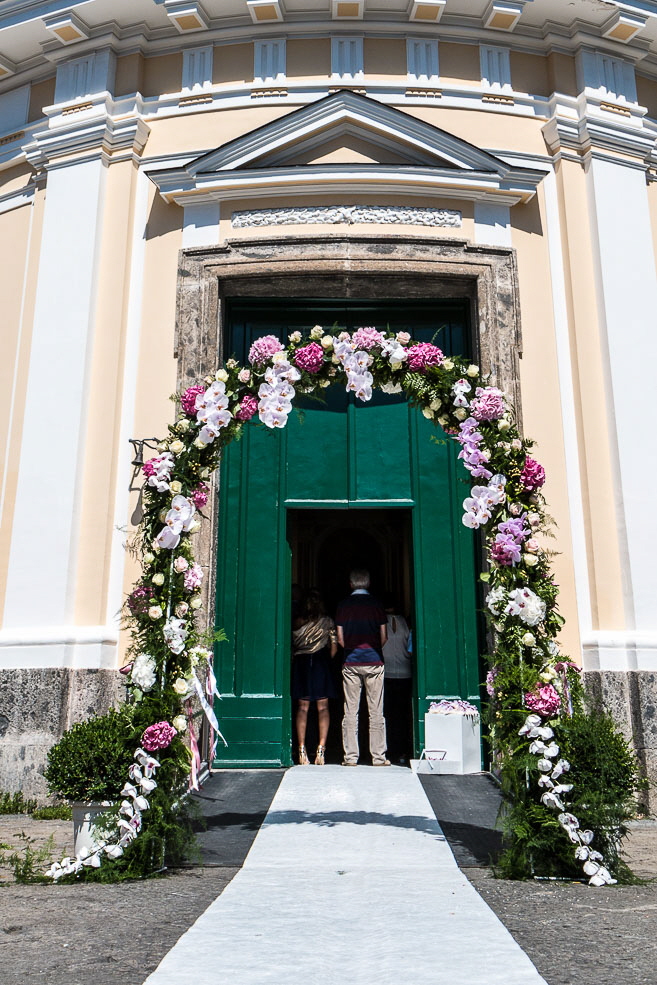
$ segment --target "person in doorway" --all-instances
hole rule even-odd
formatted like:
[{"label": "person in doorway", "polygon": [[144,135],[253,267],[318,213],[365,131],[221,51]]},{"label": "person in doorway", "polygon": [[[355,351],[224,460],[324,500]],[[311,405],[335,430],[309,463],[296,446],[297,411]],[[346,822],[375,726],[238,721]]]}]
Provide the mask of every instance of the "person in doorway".
[{"label": "person in doorway", "polygon": [[411,734],[412,663],[409,650],[410,632],[408,623],[391,600],[386,606],[387,622],[387,640],[383,648],[384,670],[384,713],[386,724],[388,744],[388,754],[392,762],[407,766],[410,758]]},{"label": "person in doorway", "polygon": [[389,766],[390,762],[386,757],[386,730],[383,712],[383,694],[384,672],[382,649],[387,639],[386,614],[381,604],[369,594],[370,580],[369,572],[363,569],[355,569],[350,574],[351,595],[339,604],[336,617],[338,643],[344,648],[343,681],[344,687],[344,715],[342,727],[345,766],[357,766],[359,753],[358,734],[358,715],[362,688],[365,689],[369,715],[369,739],[370,751],[373,766]]},{"label": "person in doorway", "polygon": [[326,615],[321,597],[316,590],[311,590],[305,602],[304,613],[295,620],[292,636],[292,679],[291,696],[298,701],[296,716],[296,727],[299,765],[310,765],[305,745],[308,715],[311,701],[317,704],[319,742],[314,761],[316,765],[325,765],[325,752],[330,721],[329,708],[329,698],[337,697],[337,691],[331,670],[330,661],[337,651],[335,626],[332,619]]}]

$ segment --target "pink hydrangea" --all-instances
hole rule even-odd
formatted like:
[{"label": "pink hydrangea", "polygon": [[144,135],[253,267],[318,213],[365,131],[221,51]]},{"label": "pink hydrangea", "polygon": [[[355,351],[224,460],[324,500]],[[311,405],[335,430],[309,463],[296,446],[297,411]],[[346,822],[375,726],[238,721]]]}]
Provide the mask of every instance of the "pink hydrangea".
[{"label": "pink hydrangea", "polygon": [[145,615],[149,608],[152,591],[144,586],[137,586],[128,597],[127,601],[127,605],[130,611],[133,616]]},{"label": "pink hydrangea", "polygon": [[561,703],[560,696],[552,684],[547,684],[540,686],[536,686],[534,691],[525,693],[525,701],[526,707],[546,718],[552,717],[559,711]]},{"label": "pink hydrangea", "polygon": [[381,347],[385,340],[384,334],[373,327],[361,327],[355,331],[352,338],[357,350],[362,350],[369,351],[374,348]]},{"label": "pink hydrangea", "polygon": [[307,345],[298,349],[295,354],[294,360],[299,368],[313,374],[318,372],[323,363],[324,357],[324,353],[322,347],[315,342],[312,342]]},{"label": "pink hydrangea", "polygon": [[187,388],[181,396],[181,405],[182,409],[187,416],[192,418],[196,416],[196,399],[199,394],[203,394],[205,391],[205,387],[201,385],[195,385]]},{"label": "pink hydrangea", "polygon": [[500,419],[505,414],[505,409],[504,394],[497,387],[476,387],[475,396],[470,403],[470,413],[479,421],[491,421]]},{"label": "pink hydrangea", "polygon": [[201,509],[206,506],[208,500],[209,488],[205,483],[201,482],[191,494],[190,498],[194,503],[197,509]]},{"label": "pink hydrangea", "polygon": [[525,491],[532,492],[543,486],[546,477],[544,468],[538,462],[527,456],[520,479]]},{"label": "pink hydrangea", "polygon": [[442,350],[430,343],[419,343],[408,348],[407,364],[409,369],[416,372],[422,372],[431,367],[443,365],[444,357]]},{"label": "pink hydrangea", "polygon": [[166,721],[160,721],[150,726],[144,731],[141,744],[146,751],[151,753],[168,747],[177,734],[177,730]]},{"label": "pink hydrangea", "polygon": [[235,415],[238,420],[243,421],[248,421],[258,412],[258,401],[253,395],[247,394],[241,399],[240,408]]},{"label": "pink hydrangea", "polygon": [[276,337],[272,335],[268,335],[259,338],[254,341],[249,350],[248,359],[251,365],[263,365],[273,354],[282,350],[283,346],[280,340]]},{"label": "pink hydrangea", "polygon": [[145,476],[148,477],[154,476],[156,474],[156,470],[155,463],[159,462],[159,458],[149,460],[142,465],[142,470]]},{"label": "pink hydrangea", "polygon": [[184,586],[188,591],[192,591],[200,587],[203,579],[203,571],[199,564],[195,563],[184,573]]}]

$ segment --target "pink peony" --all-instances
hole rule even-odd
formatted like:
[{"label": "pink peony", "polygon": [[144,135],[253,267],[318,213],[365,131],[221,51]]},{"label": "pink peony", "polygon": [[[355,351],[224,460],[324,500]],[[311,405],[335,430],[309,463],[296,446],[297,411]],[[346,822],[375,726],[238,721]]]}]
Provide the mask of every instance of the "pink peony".
[{"label": "pink peony", "polygon": [[429,343],[419,343],[408,348],[407,365],[411,371],[422,372],[431,367],[443,365],[444,357],[443,352],[437,347]]},{"label": "pink peony", "polygon": [[307,345],[297,350],[294,357],[294,360],[299,368],[313,374],[318,372],[323,363],[324,357],[324,353],[322,347],[315,342],[312,342]]},{"label": "pink peony", "polygon": [[243,421],[248,421],[258,412],[258,401],[253,395],[247,394],[242,398],[239,411],[235,415],[238,420]]},{"label": "pink peony", "polygon": [[167,748],[177,734],[177,730],[166,721],[161,721],[148,727],[143,733],[141,745],[148,752],[154,752],[161,749]]},{"label": "pink peony", "polygon": [[527,456],[520,478],[525,491],[532,492],[543,486],[546,477],[544,468],[538,462]]},{"label": "pink peony", "polygon": [[199,394],[203,394],[205,391],[205,387],[201,385],[195,385],[187,388],[181,396],[181,405],[182,409],[187,416],[192,418],[196,416],[196,399]]},{"label": "pink peony", "polygon": [[148,611],[152,591],[144,586],[137,586],[128,597],[127,601],[127,605],[130,611],[133,616],[145,615]]},{"label": "pink peony", "polygon": [[188,591],[192,591],[200,587],[203,579],[203,571],[199,564],[196,563],[184,573],[184,586]]},{"label": "pink peony", "polygon": [[552,717],[559,711],[561,703],[560,696],[552,684],[546,684],[541,686],[536,685],[534,691],[525,693],[525,701],[527,708],[537,713],[546,718]]},{"label": "pink peony", "polygon": [[201,482],[193,492],[192,492],[190,497],[197,509],[202,509],[206,505],[208,500],[209,488],[205,483]]},{"label": "pink peony", "polygon": [[470,413],[479,421],[491,421],[500,419],[505,414],[505,405],[503,392],[495,387],[477,387],[475,392],[476,396],[470,401]]},{"label": "pink peony", "polygon": [[251,364],[260,366],[267,362],[273,354],[282,350],[283,346],[280,340],[276,337],[272,335],[268,335],[259,338],[254,341],[249,350],[248,359]]},{"label": "pink peony", "polygon": [[362,350],[369,351],[374,348],[381,347],[385,340],[384,334],[372,327],[361,327],[355,331],[352,338],[355,345],[358,350]]}]

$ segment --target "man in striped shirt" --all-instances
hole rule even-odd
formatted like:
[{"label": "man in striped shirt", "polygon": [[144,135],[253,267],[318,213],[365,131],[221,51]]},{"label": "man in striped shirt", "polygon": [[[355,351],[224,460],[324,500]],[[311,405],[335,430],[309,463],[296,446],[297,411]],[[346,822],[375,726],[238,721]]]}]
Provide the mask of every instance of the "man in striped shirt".
[{"label": "man in striped shirt", "polygon": [[382,648],[387,639],[387,618],[383,606],[369,594],[370,579],[369,572],[363,569],[355,569],[350,574],[351,595],[339,604],[336,615],[336,622],[338,643],[344,648],[343,678],[345,703],[342,728],[345,766],[357,766],[359,753],[358,736],[358,714],[362,687],[365,687],[369,716],[369,737],[370,751],[373,766],[391,765],[386,757],[386,732],[383,711],[383,690],[384,672]]}]

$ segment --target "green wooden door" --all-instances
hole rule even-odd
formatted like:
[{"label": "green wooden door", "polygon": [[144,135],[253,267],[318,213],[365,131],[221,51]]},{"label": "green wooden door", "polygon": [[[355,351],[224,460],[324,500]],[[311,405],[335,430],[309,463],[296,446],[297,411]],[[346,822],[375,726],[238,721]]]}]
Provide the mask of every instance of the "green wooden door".
[{"label": "green wooden door", "polygon": [[[469,487],[454,444],[402,398],[376,393],[370,403],[361,405],[337,386],[326,390],[326,404],[301,398],[285,429],[275,432],[250,421],[241,440],[228,447],[222,463],[220,482],[220,520],[217,569],[217,624],[225,629],[229,640],[217,646],[217,677],[222,698],[216,708],[229,748],[220,748],[218,765],[289,765],[291,745],[289,682],[290,590],[290,552],[286,538],[287,509],[411,509],[413,534],[414,638],[416,669],[415,733],[417,749],[422,748],[424,714],[431,700],[458,696],[479,702],[474,536],[461,523],[461,504]],[[466,305],[452,302],[359,302],[309,301],[284,303],[241,300],[229,306],[226,351],[244,362],[252,340],[262,334],[275,334],[284,340],[294,328],[308,329],[317,323],[351,330],[363,324],[409,331],[417,340],[435,340],[446,352],[468,354]]]}]

